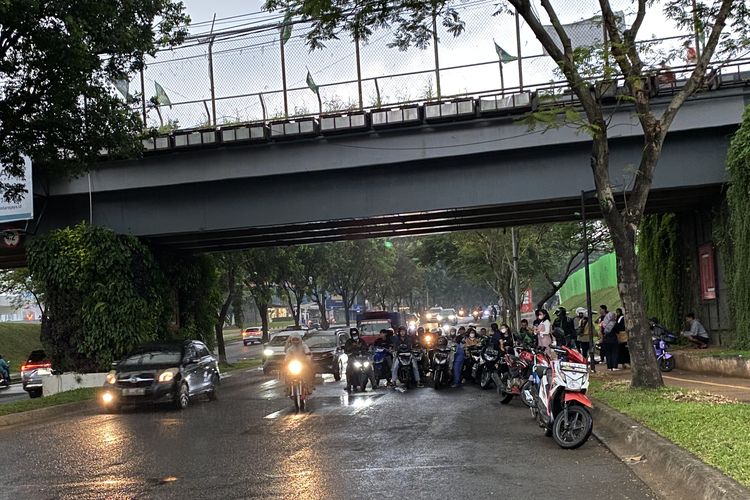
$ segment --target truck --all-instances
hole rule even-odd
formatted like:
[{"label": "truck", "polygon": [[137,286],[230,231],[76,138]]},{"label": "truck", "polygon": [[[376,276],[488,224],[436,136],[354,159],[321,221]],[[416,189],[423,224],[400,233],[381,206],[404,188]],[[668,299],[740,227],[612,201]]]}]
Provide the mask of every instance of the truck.
[{"label": "truck", "polygon": [[360,332],[360,336],[366,343],[371,344],[375,341],[381,329],[393,329],[395,331],[400,326],[404,326],[401,314],[397,312],[381,311],[371,311],[357,314],[357,326]]}]

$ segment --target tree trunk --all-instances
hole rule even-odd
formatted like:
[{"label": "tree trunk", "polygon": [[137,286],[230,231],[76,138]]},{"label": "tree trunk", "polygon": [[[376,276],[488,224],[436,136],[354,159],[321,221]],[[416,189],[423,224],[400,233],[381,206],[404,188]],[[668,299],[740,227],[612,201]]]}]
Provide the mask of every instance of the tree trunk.
[{"label": "tree trunk", "polygon": [[325,296],[321,297],[316,293],[314,302],[317,304],[320,316],[320,325],[322,329],[328,329],[330,325],[329,326],[325,304]]},{"label": "tree trunk", "polygon": [[632,364],[631,386],[635,388],[658,388],[663,386],[663,380],[656,359],[651,340],[651,333],[645,309],[643,305],[643,295],[637,269],[637,258],[633,242],[613,237],[613,241],[617,262],[618,290],[622,302],[629,339],[628,343]]},{"label": "tree trunk", "polygon": [[225,344],[223,334],[223,329],[225,320],[230,306],[234,298],[232,293],[229,293],[220,310],[215,326],[215,331],[220,364],[221,363],[227,363]]},{"label": "tree trunk", "polygon": [[300,322],[301,318],[301,307],[303,299],[304,298],[295,294],[296,300],[296,315],[294,316],[295,322],[295,326],[299,328],[301,326]]},{"label": "tree trunk", "polygon": [[345,322],[347,327],[350,327],[350,314],[349,307],[348,294],[344,292],[345,293],[341,293],[342,301],[345,311],[344,310],[345,316]]},{"label": "tree trunk", "polygon": [[296,300],[298,302],[299,300],[296,293],[294,293],[294,301],[292,298],[293,292],[288,288],[284,286],[284,290],[287,298],[287,303],[292,314],[293,319],[295,327],[299,328],[300,326],[299,317],[300,319],[300,313],[299,306],[295,309],[294,305]]}]

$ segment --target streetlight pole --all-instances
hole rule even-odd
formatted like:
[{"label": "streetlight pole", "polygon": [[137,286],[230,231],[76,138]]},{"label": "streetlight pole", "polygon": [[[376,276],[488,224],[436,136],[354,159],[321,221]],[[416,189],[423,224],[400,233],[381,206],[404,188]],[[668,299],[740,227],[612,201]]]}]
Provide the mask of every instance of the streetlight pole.
[{"label": "streetlight pole", "polygon": [[590,277],[589,260],[589,250],[585,201],[586,192],[581,190],[581,208],[582,234],[584,246],[585,283],[586,300],[587,308],[589,333],[590,353],[590,363],[592,371],[596,371],[595,367],[594,344],[593,313],[592,309]]},{"label": "streetlight pole", "polygon": [[518,262],[519,258],[518,253],[518,242],[517,242],[515,229],[513,226],[511,229],[512,244],[513,262],[514,299],[515,305],[515,328],[517,332],[520,328],[520,315],[519,292],[518,269]]}]

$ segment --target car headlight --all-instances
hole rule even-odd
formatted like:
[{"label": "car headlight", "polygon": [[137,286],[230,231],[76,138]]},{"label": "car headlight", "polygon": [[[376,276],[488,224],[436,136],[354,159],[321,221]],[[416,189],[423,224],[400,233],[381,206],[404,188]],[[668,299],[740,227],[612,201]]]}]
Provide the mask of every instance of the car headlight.
[{"label": "car headlight", "polygon": [[370,366],[370,363],[367,361],[363,363],[363,366],[366,368]]},{"label": "car headlight", "polygon": [[456,319],[456,316],[454,315],[449,315],[449,320],[453,321],[454,320]]},{"label": "car headlight", "polygon": [[410,321],[408,324],[410,328],[414,328],[416,326],[416,322],[414,321]]},{"label": "car headlight", "polygon": [[299,375],[302,371],[303,367],[301,362],[300,361],[295,359],[295,360],[290,361],[288,365],[288,371],[293,375]]},{"label": "car headlight", "polygon": [[433,315],[432,313],[427,313],[426,316],[427,319],[432,319]]},{"label": "car headlight", "polygon": [[171,382],[177,374],[178,373],[178,369],[173,368],[164,371],[159,375],[158,382],[161,383]]},{"label": "car headlight", "polygon": [[355,361],[354,363],[354,367],[356,368],[360,368],[362,367],[362,363],[358,361]]},{"label": "car headlight", "polygon": [[114,399],[114,397],[112,393],[107,391],[102,394],[102,401],[106,404],[107,404],[111,403]]},{"label": "car headlight", "polygon": [[270,357],[273,356],[274,352],[272,349],[266,349],[263,351],[263,355],[266,357]]},{"label": "car headlight", "polygon": [[107,383],[112,385],[115,384],[117,379],[116,373],[113,369],[113,371],[108,372],[105,378],[106,382]]},{"label": "car headlight", "polygon": [[443,316],[441,315],[437,315],[437,319],[438,321],[442,321],[443,320]]}]

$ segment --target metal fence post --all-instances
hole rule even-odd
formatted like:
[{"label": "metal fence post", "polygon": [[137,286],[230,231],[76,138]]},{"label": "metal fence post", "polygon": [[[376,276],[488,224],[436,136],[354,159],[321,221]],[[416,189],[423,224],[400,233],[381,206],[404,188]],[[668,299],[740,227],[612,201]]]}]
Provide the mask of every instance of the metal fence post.
[{"label": "metal fence post", "polygon": [[521,43],[520,28],[520,17],[518,12],[516,9],[515,18],[516,37],[517,47],[517,61],[518,65],[519,85],[519,91],[523,92],[523,76],[522,53]]},{"label": "metal fence post", "polygon": [[288,104],[287,87],[287,83],[285,61],[285,51],[284,47],[283,32],[280,41],[280,50],[281,60],[282,80],[283,96],[284,106],[284,114],[285,118],[288,118]]},{"label": "metal fence post", "polygon": [[211,124],[215,127],[217,124],[216,110],[215,89],[214,77],[213,60],[213,53],[212,53],[215,37],[211,37],[208,48],[208,56],[209,74],[210,82],[211,104],[212,115],[209,119],[209,124]]},{"label": "metal fence post", "polygon": [[432,16],[433,38],[434,53],[435,65],[436,83],[437,99],[441,101],[441,90],[440,75],[439,52],[438,42],[437,27],[437,13],[433,8]]},{"label": "metal fence post", "polygon": [[359,109],[362,110],[363,108],[363,98],[362,83],[361,70],[360,47],[360,41],[359,36],[355,35],[355,53],[356,61],[357,79],[358,89]]},{"label": "metal fence post", "polygon": [[144,128],[147,128],[147,119],[146,98],[145,81],[144,72],[145,62],[142,62],[140,73],[140,79],[142,95],[141,98],[142,111],[143,125]]}]

